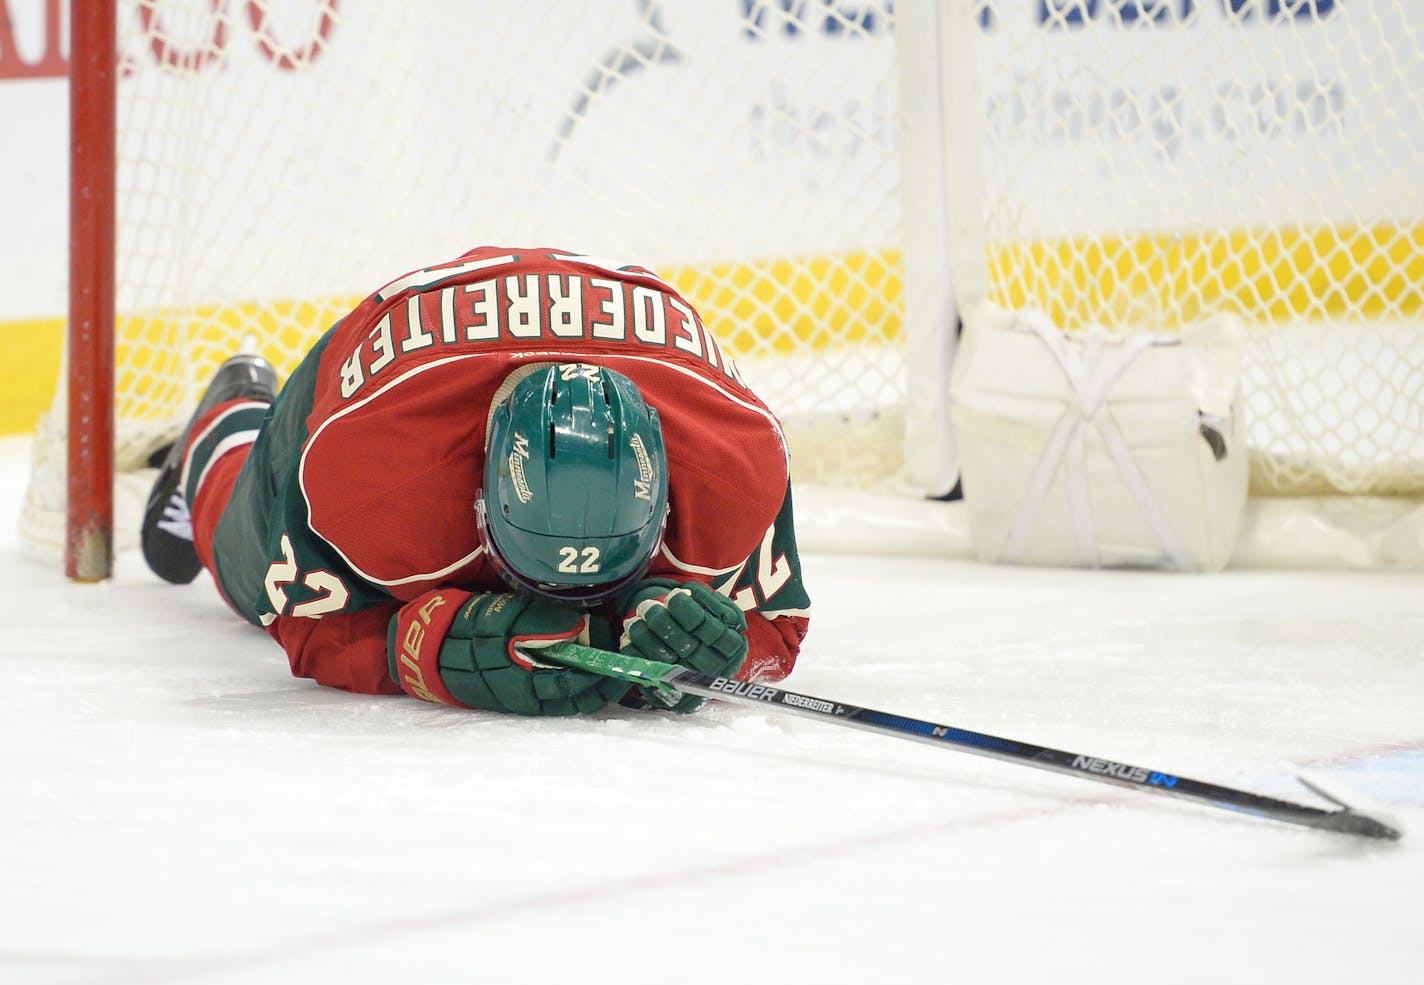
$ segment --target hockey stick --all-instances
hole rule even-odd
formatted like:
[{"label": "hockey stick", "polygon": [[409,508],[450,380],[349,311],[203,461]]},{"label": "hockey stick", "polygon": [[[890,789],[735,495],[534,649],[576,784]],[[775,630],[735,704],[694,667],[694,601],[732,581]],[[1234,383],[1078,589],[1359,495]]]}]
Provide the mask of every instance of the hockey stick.
[{"label": "hockey stick", "polygon": [[1214,807],[1309,827],[1390,840],[1400,839],[1403,829],[1391,815],[1318,775],[1296,774],[1302,784],[1337,806],[1332,809],[1316,807],[1121,763],[838,702],[773,687],[700,674],[685,667],[618,654],[576,644],[562,643],[539,649],[539,656],[567,666],[627,681],[675,701],[678,692],[772,709],[899,738],[951,746],[965,752],[1039,768],[1062,774],[1179,797]]}]

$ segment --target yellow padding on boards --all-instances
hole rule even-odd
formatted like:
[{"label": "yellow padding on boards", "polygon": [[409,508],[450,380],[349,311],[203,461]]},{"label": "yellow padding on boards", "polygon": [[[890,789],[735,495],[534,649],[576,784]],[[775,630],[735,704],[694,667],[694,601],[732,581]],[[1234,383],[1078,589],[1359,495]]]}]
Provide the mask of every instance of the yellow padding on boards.
[{"label": "yellow padding on boards", "polygon": [[1171,329],[1221,311],[1238,314],[1250,325],[1350,317],[1360,320],[1417,318],[1424,310],[1424,224],[1377,223],[1368,225],[1112,236],[1088,240],[1069,238],[1000,245],[989,250],[990,280],[997,286],[990,299],[1007,308],[1039,307],[1059,324],[1077,327],[1096,321],[1110,328],[1144,324]]},{"label": "yellow padding on boards", "polygon": [[[903,283],[898,249],[796,257],[780,257],[745,263],[714,263],[661,268],[658,273],[689,299],[732,354],[809,352],[844,344],[866,344],[897,338],[902,330],[901,298]],[[250,334],[259,339],[259,348],[285,378],[318,335],[360,301],[358,297],[313,301],[289,301],[159,312],[116,319],[116,391],[126,417],[155,416],[182,401],[184,373],[202,380]],[[1,402],[0,432],[31,431],[40,413],[51,404],[63,342],[63,318],[34,322],[0,323],[0,350],[10,386]]]},{"label": "yellow padding on boards", "polygon": [[41,414],[52,402],[60,368],[65,325],[64,318],[43,318],[0,323],[0,434],[19,434],[33,431]]},{"label": "yellow padding on boards", "polygon": [[776,258],[744,263],[716,263],[663,268],[658,273],[693,303],[703,320],[735,357],[768,350],[777,354],[823,350],[845,344],[877,343],[898,338],[903,328],[903,273],[899,249],[856,251],[837,254]]},{"label": "yellow padding on boards", "polygon": [[[996,303],[1009,307],[1038,306],[1062,325],[1096,320],[1112,326],[1145,322],[1167,329],[1226,309],[1254,324],[1353,315],[1364,319],[1424,316],[1424,224],[1375,223],[1370,225],[1190,233],[1158,233],[1032,241],[991,247],[988,256]],[[897,340],[903,331],[903,270],[900,250],[888,249],[662,267],[658,273],[690,300],[732,355],[803,352]],[[358,298],[237,305],[119,319],[116,341],[120,403],[131,394],[149,408],[168,408],[177,400],[183,363],[201,379],[251,333],[262,341],[260,348],[285,377],[319,334],[358,302]],[[0,323],[0,433],[28,432],[51,402],[62,350],[63,318]]]}]

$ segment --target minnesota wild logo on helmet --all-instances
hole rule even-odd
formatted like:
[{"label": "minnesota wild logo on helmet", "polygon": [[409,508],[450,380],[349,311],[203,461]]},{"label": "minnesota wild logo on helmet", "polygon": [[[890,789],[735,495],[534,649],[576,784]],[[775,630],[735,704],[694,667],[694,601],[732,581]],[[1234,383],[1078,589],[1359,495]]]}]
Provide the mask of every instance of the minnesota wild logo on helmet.
[{"label": "minnesota wild logo on helmet", "polygon": [[616,595],[642,577],[661,541],[668,508],[667,460],[658,415],[627,376],[602,366],[572,363],[541,368],[518,382],[506,398],[492,409],[481,497],[477,505],[482,538],[495,566],[512,586],[577,606],[592,606]]}]

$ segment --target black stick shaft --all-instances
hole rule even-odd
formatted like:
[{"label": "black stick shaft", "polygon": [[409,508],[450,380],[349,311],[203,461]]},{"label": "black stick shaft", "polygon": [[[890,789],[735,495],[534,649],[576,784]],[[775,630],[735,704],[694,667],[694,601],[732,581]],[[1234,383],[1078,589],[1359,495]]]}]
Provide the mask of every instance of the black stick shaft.
[{"label": "black stick shaft", "polygon": [[660,679],[678,690],[714,699],[765,707],[904,739],[949,746],[968,753],[1030,766],[1057,773],[1186,799],[1210,806],[1305,826],[1386,839],[1399,839],[1402,831],[1381,820],[1347,809],[1319,808],[1168,773],[862,707],[832,701],[779,688],[701,675],[684,668],[675,668]]},{"label": "black stick shaft", "polygon": [[1204,805],[1310,827],[1391,840],[1402,837],[1399,826],[1346,802],[1312,783],[1311,788],[1342,805],[1337,809],[1319,808],[1133,765],[1037,745],[817,697],[775,687],[700,674],[687,668],[573,644],[557,644],[540,651],[559,663],[628,681],[659,693],[674,691],[775,710],[895,737],[955,748],[960,751],[1068,775],[1198,802]]}]

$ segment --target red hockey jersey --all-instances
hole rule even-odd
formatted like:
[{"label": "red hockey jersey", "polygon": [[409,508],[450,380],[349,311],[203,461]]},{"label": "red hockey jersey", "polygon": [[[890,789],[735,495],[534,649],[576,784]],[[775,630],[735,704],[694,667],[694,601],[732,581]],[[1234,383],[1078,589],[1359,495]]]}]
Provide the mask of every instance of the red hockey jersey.
[{"label": "red hockey jersey", "polygon": [[305,437],[286,498],[306,510],[303,524],[291,508],[273,516],[272,564],[303,573],[314,591],[301,599],[290,591],[259,603],[259,618],[288,651],[294,673],[355,691],[396,691],[387,669],[386,625],[400,604],[444,585],[471,591],[507,590],[480,546],[474,506],[482,481],[486,424],[501,387],[516,369],[531,364],[579,361],[605,365],[630,377],[660,416],[667,449],[670,511],[666,536],[648,575],[702,580],[734,598],[747,614],[750,653],[739,677],[776,680],[790,672],[807,626],[810,605],[802,585],[792,526],[787,454],[779,422],[749,388],[689,303],[647,269],[557,250],[482,247],[451,262],[415,271],[380,288],[343,319],[313,353],[315,372],[298,370],[287,387],[307,385],[311,393],[283,393],[281,402],[306,409]]}]

